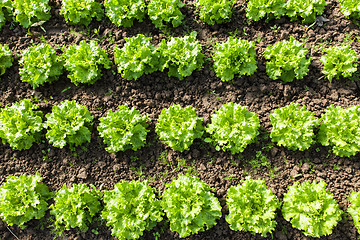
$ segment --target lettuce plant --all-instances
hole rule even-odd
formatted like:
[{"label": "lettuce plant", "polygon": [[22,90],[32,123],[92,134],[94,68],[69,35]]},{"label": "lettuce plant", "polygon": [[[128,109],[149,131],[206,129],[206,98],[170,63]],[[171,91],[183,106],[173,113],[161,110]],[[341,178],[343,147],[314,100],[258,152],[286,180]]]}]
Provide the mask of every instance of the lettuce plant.
[{"label": "lettuce plant", "polygon": [[161,204],[170,222],[170,230],[179,233],[180,238],[183,238],[199,232],[212,227],[216,224],[216,220],[222,216],[220,203],[217,198],[210,192],[211,188],[197,177],[186,175],[179,175],[177,179],[170,183],[166,183],[166,188],[162,195],[162,200]]},{"label": "lettuce plant", "polygon": [[69,72],[68,76],[72,82],[76,85],[81,83],[92,84],[102,77],[102,68],[110,69],[112,63],[109,59],[105,51],[99,46],[97,42],[91,40],[88,44],[84,40],[78,45],[73,45],[68,48],[65,53],[64,56],[66,60],[64,66]]},{"label": "lettuce plant", "polygon": [[164,143],[169,145],[173,150],[183,152],[184,150],[188,150],[191,145],[196,138],[201,138],[202,134],[203,136],[204,129],[202,125],[203,119],[197,116],[195,109],[190,106],[183,108],[179,105],[172,105],[167,109],[163,109],[160,114],[156,126],[155,130],[159,137]]},{"label": "lettuce plant", "polygon": [[220,43],[218,42],[215,46],[215,50],[213,54],[214,64],[214,70],[217,76],[223,81],[230,81],[234,78],[235,74],[240,76],[247,75],[251,75],[255,72],[257,68],[257,64],[255,47],[255,43],[252,41],[243,40],[235,38],[230,36],[226,42]]},{"label": "lettuce plant", "polygon": [[354,224],[360,234],[360,192],[355,192],[353,191],[350,196],[349,199],[351,205],[348,209],[347,207],[347,211],[351,216],[353,220]]},{"label": "lettuce plant", "polygon": [[164,38],[158,47],[158,51],[160,55],[160,59],[159,68],[162,72],[166,68],[168,68],[168,76],[178,77],[181,81],[186,77],[191,75],[193,71],[202,69],[203,64],[203,60],[204,54],[201,52],[202,48],[198,40],[196,40],[196,32],[192,32],[190,35],[183,37],[171,37],[170,41],[166,42]]},{"label": "lettuce plant", "polygon": [[182,0],[150,0],[147,7],[150,20],[152,21],[156,28],[162,29],[170,25],[174,27],[176,27],[180,26],[184,17],[180,10],[185,4],[180,1]]},{"label": "lettuce plant", "polygon": [[53,106],[52,111],[53,112],[46,115],[47,120],[45,123],[45,128],[47,128],[46,138],[48,139],[49,143],[56,147],[61,148],[68,144],[70,148],[74,148],[74,146],[78,146],[86,142],[90,142],[91,138],[91,131],[90,127],[92,126],[94,117],[92,116],[86,107],[79,104],[74,101],[65,100],[58,106]]},{"label": "lettuce plant", "polygon": [[101,3],[97,2],[94,0],[62,0],[62,5],[60,10],[60,14],[63,15],[67,23],[75,25],[76,24],[78,24],[87,26],[91,23],[92,19],[96,17],[96,20],[99,21],[104,17],[104,11]]},{"label": "lettuce plant", "polygon": [[353,73],[357,72],[357,65],[358,67],[357,60],[358,62],[357,53],[348,45],[343,46],[333,46],[326,49],[323,51],[328,54],[322,56],[320,60],[324,65],[323,72],[330,82],[331,82],[333,78],[339,79],[341,76],[345,78],[347,77],[351,77]]},{"label": "lettuce plant", "polygon": [[236,2],[236,0],[216,0],[212,1],[206,0],[197,0],[195,3],[198,9],[199,18],[204,22],[209,25],[214,25],[215,23],[219,24],[223,23],[228,22],[231,20],[232,10],[233,10],[233,6]]},{"label": "lettuce plant", "polygon": [[293,227],[303,231],[306,236],[319,237],[331,234],[333,227],[335,227],[341,219],[342,212],[333,196],[329,191],[325,189],[327,185],[322,179],[318,184],[316,181],[310,183],[306,181],[302,183],[296,182],[291,186],[289,187],[288,192],[284,194],[282,210],[282,213],[285,220],[290,221]]},{"label": "lettuce plant", "polygon": [[280,208],[280,203],[278,199],[266,186],[263,180],[252,180],[249,175],[245,180],[242,180],[242,185],[232,186],[228,189],[226,202],[230,213],[225,218],[230,225],[230,229],[237,231],[249,231],[254,234],[259,233],[265,238],[269,232],[271,234],[275,229],[276,224],[275,218],[277,209]]},{"label": "lettuce plant", "polygon": [[13,58],[12,53],[9,48],[8,45],[5,44],[3,45],[0,44],[0,76],[4,74],[7,68],[11,67],[13,64]]},{"label": "lettuce plant", "polygon": [[144,74],[149,74],[157,70],[158,70],[158,61],[159,57],[155,48],[151,43],[151,37],[146,37],[141,34],[139,34],[134,37],[130,38],[125,38],[126,42],[123,48],[120,49],[116,46],[114,49],[114,61],[118,67],[118,71],[122,77],[128,80],[136,80]]},{"label": "lettuce plant", "polygon": [[289,41],[285,40],[279,42],[272,46],[268,45],[264,53],[265,58],[268,60],[266,64],[266,71],[269,77],[274,80],[281,79],[284,83],[291,82],[295,79],[301,79],[306,76],[309,70],[308,68],[311,62],[310,58],[305,57],[309,50],[302,46],[304,45],[296,40],[291,36]]},{"label": "lettuce plant", "polygon": [[11,21],[13,19],[11,19],[13,14],[13,10],[12,1],[10,0],[1,0],[0,3],[0,31],[4,25],[5,25],[7,21]]},{"label": "lettuce plant", "polygon": [[315,22],[317,16],[322,14],[326,5],[326,4],[325,0],[315,0],[311,1],[297,0],[288,0],[285,6],[286,10],[286,14],[293,20],[295,20],[299,17],[303,18],[302,22],[307,24]]},{"label": "lettuce plant", "polygon": [[318,141],[324,146],[331,146],[334,154],[341,157],[348,157],[356,155],[360,150],[360,110],[359,106],[353,106],[347,109],[344,109],[339,106],[335,108],[332,104],[325,112],[321,117],[320,121],[321,121],[320,129],[318,133]]},{"label": "lettuce plant", "polygon": [[19,102],[15,103],[0,110],[0,136],[4,144],[9,143],[10,147],[17,150],[29,149],[34,142],[39,142],[41,136],[41,132],[43,128],[42,118],[44,114],[40,111],[34,111],[39,107],[33,104],[30,99],[24,99]]},{"label": "lettuce plant", "polygon": [[211,123],[206,126],[206,132],[210,134],[210,138],[205,139],[206,142],[212,142],[216,146],[216,150],[219,151],[221,149],[225,151],[230,150],[232,155],[244,151],[247,146],[255,141],[256,137],[259,133],[260,121],[256,114],[247,110],[248,108],[235,103],[229,102],[229,103],[222,105],[220,109],[216,111],[211,117]]},{"label": "lettuce plant", "polygon": [[47,200],[49,200],[52,196],[45,184],[41,183],[42,179],[39,173],[34,174],[36,175],[30,175],[10,176],[6,178],[6,182],[0,186],[0,218],[10,226],[16,225],[21,228],[25,228],[27,222],[33,219],[41,219],[45,214],[48,208]]},{"label": "lettuce plant", "polygon": [[360,19],[360,3],[359,1],[347,0],[339,0],[340,6],[341,7],[340,10],[343,14],[345,17],[349,18]]},{"label": "lettuce plant", "polygon": [[105,0],[104,4],[105,10],[106,15],[110,20],[113,23],[117,26],[130,27],[133,25],[133,22],[136,18],[140,22],[142,22],[145,16],[146,12],[146,5],[144,0]]},{"label": "lettuce plant", "polygon": [[63,71],[63,59],[57,56],[55,50],[48,44],[42,44],[27,48],[22,54],[23,55],[20,61],[20,65],[22,65],[19,71],[20,76],[22,81],[30,84],[34,89],[47,82],[51,83],[59,78]]},{"label": "lettuce plant", "polygon": [[23,27],[27,28],[31,27],[32,24],[42,21],[46,21],[50,19],[51,15],[50,11],[51,7],[49,5],[49,0],[13,0],[13,4],[15,20],[20,23]]},{"label": "lettuce plant", "polygon": [[69,230],[73,228],[78,228],[82,232],[88,231],[88,227],[92,222],[93,217],[101,210],[101,202],[100,204],[101,193],[92,185],[90,189],[87,185],[79,183],[81,184],[73,184],[71,188],[68,188],[65,183],[62,188],[56,193],[54,200],[54,204],[50,206],[50,214],[54,216],[55,220],[53,224],[55,232],[60,236],[64,230]]},{"label": "lettuce plant", "polygon": [[285,5],[286,0],[274,0],[270,1],[266,0],[249,0],[247,4],[246,11],[246,15],[249,20],[254,21],[258,21],[263,18],[266,18],[266,22],[267,21],[274,18],[278,19],[283,16],[284,16],[286,12]]},{"label": "lettuce plant", "polygon": [[161,208],[160,201],[156,198],[155,189],[148,186],[148,182],[132,181],[131,182],[124,181],[116,184],[113,190],[104,192],[104,209],[101,216],[106,221],[106,225],[111,227],[111,232],[113,236],[121,240],[133,239],[137,239],[141,236],[145,230],[151,230],[157,223],[161,221],[164,214]]},{"label": "lettuce plant", "polygon": [[313,113],[307,110],[305,104],[300,109],[298,103],[291,103],[287,106],[282,108],[275,109],[273,113],[270,114],[271,123],[273,127],[271,132],[270,137],[273,142],[277,142],[278,146],[284,146],[291,150],[298,150],[302,151],[307,149],[315,143],[314,137],[315,139],[314,129],[319,125],[319,120],[315,117]]},{"label": "lettuce plant", "polygon": [[128,149],[131,149],[135,151],[145,145],[147,133],[150,131],[146,129],[148,125],[146,122],[150,119],[146,116],[141,116],[140,112],[134,108],[130,110],[127,105],[119,106],[119,111],[114,112],[110,109],[108,112],[106,117],[101,117],[99,120],[100,122],[97,128],[101,137],[104,139],[104,143],[109,147],[105,147],[108,152],[115,153],[119,151],[124,151]]}]

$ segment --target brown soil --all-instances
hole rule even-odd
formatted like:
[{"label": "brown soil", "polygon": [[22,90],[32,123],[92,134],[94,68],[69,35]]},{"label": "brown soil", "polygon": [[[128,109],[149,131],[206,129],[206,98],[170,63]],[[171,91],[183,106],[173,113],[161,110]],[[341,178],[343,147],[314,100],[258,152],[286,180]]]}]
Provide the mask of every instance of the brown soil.
[{"label": "brown soil", "polygon": [[[52,18],[41,27],[34,27],[28,31],[19,26],[10,29],[10,24],[4,27],[0,36],[0,44],[6,43],[16,55],[14,65],[2,76],[0,105],[5,106],[26,98],[31,98],[38,102],[44,114],[49,113],[52,106],[58,104],[66,99],[75,100],[86,106],[95,117],[91,143],[73,153],[68,148],[57,149],[44,142],[24,151],[14,151],[7,145],[0,145],[0,183],[4,182],[7,176],[40,173],[51,190],[56,191],[64,184],[81,183],[93,184],[100,189],[110,189],[121,180],[150,180],[150,185],[163,191],[164,185],[181,173],[195,173],[210,186],[216,188],[215,194],[223,207],[223,216],[212,229],[186,239],[217,239],[222,240],[247,239],[263,239],[248,233],[231,231],[224,219],[227,212],[225,205],[226,192],[229,187],[237,184],[249,174],[254,178],[264,178],[268,187],[281,199],[289,186],[296,181],[315,180],[323,179],[328,184],[328,188],[344,211],[349,205],[347,198],[353,190],[360,190],[360,166],[359,155],[350,159],[336,157],[327,149],[318,144],[303,152],[293,152],[272,143],[267,136],[271,129],[269,115],[273,109],[285,106],[292,102],[304,104],[319,117],[332,104],[347,107],[360,104],[359,91],[355,83],[344,79],[329,83],[321,73],[322,66],[319,60],[322,52],[317,49],[325,41],[336,45],[350,39],[352,48],[360,54],[359,28],[340,13],[337,1],[329,0],[323,16],[331,20],[320,27],[316,25],[309,27],[298,22],[291,22],[286,17],[267,23],[263,21],[247,24],[245,13],[245,1],[239,0],[236,5],[232,21],[223,25],[207,26],[196,20],[195,9],[188,1],[183,11],[186,16],[185,25],[170,31],[173,36],[181,36],[192,31],[196,31],[206,57],[210,58],[213,44],[218,41],[224,41],[229,35],[237,33],[239,38],[256,41],[258,56],[258,70],[253,76],[238,78],[232,83],[223,83],[215,76],[210,59],[201,71],[195,72],[183,81],[167,77],[167,73],[157,72],[134,81],[127,81],[116,74],[116,66],[104,71],[102,79],[90,86],[74,86],[64,73],[58,81],[33,90],[28,84],[21,82],[18,74],[21,51],[34,44],[40,43],[42,35],[53,47],[64,47],[84,40],[97,39],[112,59],[114,45],[122,46],[125,38],[141,33],[151,35],[155,44],[168,35],[158,31],[149,20],[139,23],[128,29],[114,26],[108,19],[100,23],[94,21],[88,28],[68,25],[59,13],[60,1],[51,0]],[[190,150],[183,153],[175,152],[160,142],[154,131],[156,120],[161,110],[175,103],[185,106],[192,105],[205,120],[205,124],[209,123],[210,115],[223,104],[231,101],[248,106],[249,110],[257,113],[261,121],[262,131],[257,143],[251,145],[240,155],[232,156],[227,152],[218,152],[211,146],[201,140],[195,141]],[[147,146],[135,152],[129,151],[113,154],[107,153],[96,129],[99,117],[103,116],[110,109],[116,110],[122,103],[136,108],[143,114],[148,114],[151,120]],[[285,85],[267,78],[263,53],[267,45],[285,39],[292,35],[299,40],[305,40],[312,59],[309,74],[303,79]],[[20,239],[53,239],[48,227],[51,223],[49,214],[44,220],[30,222],[29,227],[23,230],[10,226],[11,231]],[[311,239],[292,227],[282,216],[280,210],[277,215],[277,226],[273,235],[275,240]],[[99,219],[91,226],[98,231],[97,235],[90,231],[80,234],[70,230],[63,239],[113,239],[108,228]],[[345,214],[343,220],[334,228],[333,234],[320,239],[355,239],[359,236],[349,216]],[[168,221],[162,221],[151,232],[145,232],[143,239],[155,239],[154,235],[157,231],[162,239],[179,239],[178,235],[169,231]],[[0,221],[0,238],[5,239],[16,239],[10,232],[4,222]],[[258,167],[248,163],[259,161],[256,155],[266,158],[269,166]]]}]

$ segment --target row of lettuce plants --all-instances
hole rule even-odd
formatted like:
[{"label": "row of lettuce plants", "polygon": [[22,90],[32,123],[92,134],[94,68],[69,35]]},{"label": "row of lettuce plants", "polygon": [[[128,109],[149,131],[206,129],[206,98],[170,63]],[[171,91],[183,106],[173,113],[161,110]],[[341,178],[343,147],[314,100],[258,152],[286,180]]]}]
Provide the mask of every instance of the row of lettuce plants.
[{"label": "row of lettuce plants", "polygon": [[[144,0],[106,0],[102,3],[92,0],[62,0],[62,4],[60,13],[69,24],[76,24],[88,26],[95,17],[97,21],[103,20],[105,14],[115,26],[131,27],[135,20],[142,22],[147,14],[156,27],[161,29],[165,27],[175,27],[180,26],[183,22],[184,16],[180,9],[186,5],[181,0],[151,0],[147,2]],[[246,15],[249,21],[258,21],[263,18],[267,20],[274,18],[279,18],[286,15],[292,20],[302,19],[303,23],[311,23],[315,21],[316,16],[321,15],[326,5],[325,0],[308,1],[302,0],[276,0],[272,1],[258,0],[250,0],[247,2]],[[46,21],[51,18],[49,0],[2,0],[0,3],[0,30],[7,21],[15,21],[24,27],[28,28],[42,21]],[[203,22],[209,25],[219,24],[230,21],[236,0],[198,0],[194,2],[197,15]],[[341,12],[347,17],[352,17],[359,19],[360,13],[359,2],[350,0],[340,0]]]},{"label": "row of lettuce plants", "polygon": [[[145,74],[149,74],[156,71],[167,71],[169,77],[175,77],[181,80],[189,76],[195,71],[203,68],[204,58],[202,47],[196,37],[196,33],[192,31],[190,35],[182,37],[171,37],[167,42],[164,38],[156,49],[151,43],[151,38],[140,34],[130,38],[126,38],[126,42],[122,48],[114,47],[114,61],[122,77],[128,80],[136,80]],[[21,66],[19,72],[21,81],[29,83],[33,88],[55,81],[63,72],[63,67],[69,72],[68,77],[75,85],[84,84],[92,84],[102,77],[102,68],[110,69],[112,63],[105,52],[96,41],[82,41],[77,45],[71,45],[61,56],[57,55],[55,50],[48,44],[41,44],[30,47],[22,52],[22,56],[19,62]],[[269,45],[263,54],[266,60],[266,71],[269,77],[274,80],[280,79],[284,83],[291,82],[295,79],[301,79],[308,74],[311,58],[307,58],[308,50],[303,44],[292,37],[290,39],[281,41],[273,45]],[[255,42],[235,38],[230,36],[224,43],[216,42],[212,56],[214,61],[213,68],[216,74],[222,81],[229,82],[233,81],[235,76],[253,75],[257,69]],[[324,54],[320,60],[324,65],[322,73],[330,80],[350,77],[357,71],[358,59],[354,50],[348,45],[332,46],[323,50]],[[13,59],[11,51],[7,45],[0,45],[0,76],[12,65]]]},{"label": "row of lettuce plants", "polygon": [[[222,216],[222,211],[219,201],[211,191],[216,191],[197,177],[180,174],[176,180],[166,184],[165,189],[161,195],[157,193],[156,189],[149,186],[147,181],[122,181],[116,184],[113,190],[101,192],[94,187],[83,184],[73,184],[70,189],[64,184],[62,188],[56,192],[50,192],[47,186],[43,183],[40,174],[34,175],[9,176],[0,187],[0,218],[10,226],[16,225],[24,229],[29,220],[43,218],[48,208],[54,219],[51,226],[55,235],[63,235],[65,230],[76,229],[82,232],[87,231],[94,218],[98,215],[111,229],[112,235],[119,239],[137,239],[142,236],[145,230],[150,230],[166,216],[170,224],[170,230],[178,233],[181,239],[211,228],[217,224],[217,220]],[[290,222],[294,228],[301,230],[307,236],[318,237],[330,235],[333,229],[342,218],[343,213],[333,196],[326,188],[327,184],[323,181],[303,182],[295,182],[284,195],[282,202],[272,193],[261,179],[253,180],[248,176],[238,185],[230,187],[227,192],[226,203],[229,213],[224,217],[233,231],[245,231],[265,237],[273,232],[277,224],[275,218],[276,212],[280,207],[284,219]],[[352,192],[349,198],[351,205],[346,211],[352,216],[354,224],[360,233],[359,215],[360,211],[360,192]],[[53,203],[49,208],[48,201],[53,198]]]},{"label": "row of lettuce plants", "polygon": [[[169,146],[174,150],[182,152],[189,149],[195,139],[201,139],[214,145],[217,151],[230,151],[232,155],[243,152],[248,145],[255,142],[259,134],[260,122],[256,113],[248,111],[247,107],[230,102],[225,104],[211,116],[211,122],[204,127],[202,118],[197,115],[195,107],[189,106],[184,108],[176,104],[162,110],[157,120],[155,131],[161,141]],[[291,150],[298,150],[302,151],[310,148],[316,141],[325,146],[331,147],[334,154],[343,157],[350,157],[356,155],[360,150],[360,106],[353,106],[345,109],[331,105],[319,119],[303,105],[300,109],[299,104],[291,103],[290,105],[274,110],[270,115],[272,127],[270,137],[272,141]],[[90,142],[93,122],[94,118],[86,107],[75,102],[66,100],[60,104],[53,106],[51,113],[46,114],[46,121],[43,122],[43,112],[36,110],[38,106],[32,103],[29,98],[0,109],[0,137],[4,143],[17,150],[29,149],[33,144],[41,141],[43,130],[47,129],[46,138],[51,145],[58,148],[68,146],[72,149],[86,142]],[[120,105],[118,111],[109,110],[106,116],[99,118],[97,129],[105,144],[107,152],[114,153],[131,149],[135,151],[145,146],[148,131],[149,116],[142,116],[139,111],[134,108],[130,109],[127,105]],[[317,137],[315,134],[318,128]]]}]

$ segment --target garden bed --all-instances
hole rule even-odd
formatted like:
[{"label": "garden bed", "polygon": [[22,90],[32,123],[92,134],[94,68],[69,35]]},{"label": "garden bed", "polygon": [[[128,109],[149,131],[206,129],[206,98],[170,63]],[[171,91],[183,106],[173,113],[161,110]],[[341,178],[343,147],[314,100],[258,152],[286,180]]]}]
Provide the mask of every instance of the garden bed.
[{"label": "garden bed", "polygon": [[[39,173],[52,191],[59,190],[63,184],[83,183],[95,185],[99,189],[111,189],[120,180],[149,180],[150,185],[162,192],[166,183],[170,182],[180,173],[195,174],[216,190],[214,195],[219,198],[224,214],[215,227],[185,239],[264,239],[245,232],[235,232],[230,229],[224,217],[228,212],[225,206],[226,192],[229,187],[237,184],[249,174],[253,178],[264,178],[267,185],[280,200],[289,187],[296,181],[315,180],[324,180],[343,211],[349,206],[348,197],[352,191],[360,191],[360,163],[358,155],[352,158],[335,157],[329,149],[317,144],[305,151],[290,151],[271,142],[269,135],[271,128],[269,115],[273,110],[294,102],[304,105],[318,117],[332,104],[346,108],[360,103],[359,98],[360,91],[355,82],[343,79],[330,82],[321,74],[322,66],[320,59],[322,53],[319,48],[328,44],[338,45],[347,41],[360,56],[360,28],[342,15],[337,1],[328,1],[323,16],[330,20],[322,26],[315,24],[311,27],[297,22],[292,22],[286,17],[276,20],[248,23],[245,14],[245,1],[237,1],[231,22],[219,25],[209,26],[198,21],[192,4],[188,1],[182,11],[186,15],[184,25],[164,33],[155,28],[149,19],[130,28],[115,27],[108,19],[101,22],[93,21],[88,28],[68,25],[59,13],[61,5],[59,1],[50,0],[52,18],[40,27],[34,27],[27,30],[17,25],[4,27],[0,35],[0,44],[8,44],[13,53],[17,54],[13,66],[1,77],[0,88],[1,93],[0,102],[2,107],[29,97],[39,105],[44,114],[51,112],[52,107],[67,99],[74,100],[87,107],[95,119],[91,142],[73,151],[66,147],[62,149],[54,148],[44,140],[42,144],[36,144],[28,150],[19,151],[13,150],[7,145],[0,145],[0,183],[4,182],[7,176]],[[155,45],[168,36],[182,36],[195,30],[207,60],[202,71],[196,71],[190,76],[181,81],[176,78],[168,78],[167,73],[156,72],[142,77],[135,81],[127,81],[118,74],[115,64],[111,69],[103,71],[103,77],[94,84],[74,86],[64,73],[58,81],[33,90],[29,84],[20,81],[18,61],[22,50],[45,40],[54,47],[66,47],[84,40],[96,39],[113,61],[113,46],[123,47],[126,38],[140,33],[151,36]],[[184,107],[190,105],[196,108],[199,116],[204,118],[204,124],[209,124],[211,115],[226,102],[235,102],[248,107],[249,111],[257,113],[262,129],[257,142],[248,146],[243,153],[232,156],[230,152],[216,151],[214,147],[202,140],[196,140],[189,150],[182,153],[174,151],[160,141],[155,133],[155,123],[162,109],[176,103]],[[146,146],[135,152],[130,150],[113,154],[108,153],[96,129],[100,119],[109,109],[116,110],[122,103],[136,108],[143,114],[147,114],[151,120]],[[312,60],[309,73],[304,79],[285,84],[269,79],[266,73],[263,53],[267,45],[286,39],[292,36],[305,42]],[[231,35],[256,42],[258,69],[254,75],[236,78],[233,83],[221,82],[212,69],[211,52],[216,41],[224,41]],[[42,220],[32,220],[24,231],[16,227],[8,227],[0,220],[0,236],[4,239],[16,239],[12,233],[20,239],[52,239],[50,215]],[[273,234],[274,239],[311,239],[292,227],[278,211],[276,219],[278,224]],[[80,234],[69,230],[65,239],[113,239],[104,222],[96,221],[91,227],[96,230]],[[320,239],[355,239],[359,236],[350,218],[344,213],[344,219],[333,229],[333,234]],[[144,239],[179,239],[178,235],[170,231],[165,219],[151,231],[144,233]]]}]

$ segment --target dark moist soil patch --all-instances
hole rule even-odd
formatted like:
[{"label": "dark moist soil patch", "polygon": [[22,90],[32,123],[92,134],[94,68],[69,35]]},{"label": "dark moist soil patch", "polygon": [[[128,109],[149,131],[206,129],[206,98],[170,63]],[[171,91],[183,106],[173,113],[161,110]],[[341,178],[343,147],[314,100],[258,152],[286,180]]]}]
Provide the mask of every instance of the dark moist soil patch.
[{"label": "dark moist soil patch", "polygon": [[[338,2],[328,0],[323,16],[330,20],[322,26],[309,27],[299,22],[291,22],[286,17],[266,23],[262,21],[247,25],[244,0],[237,2],[231,23],[207,26],[196,20],[195,9],[189,1],[182,11],[186,16],[184,26],[168,31],[173,36],[180,36],[195,30],[208,60],[201,71],[195,72],[183,81],[167,77],[166,73],[155,72],[136,81],[127,81],[117,74],[116,66],[104,71],[101,79],[93,85],[77,86],[72,84],[65,74],[55,83],[46,85],[34,90],[28,84],[20,82],[18,61],[22,50],[34,44],[40,43],[42,37],[53,46],[64,47],[91,39],[96,39],[112,58],[115,44],[122,48],[126,38],[140,33],[152,36],[155,46],[167,35],[156,29],[148,19],[128,29],[115,27],[108,19],[100,23],[94,21],[88,28],[68,25],[59,13],[60,1],[51,0],[52,18],[41,27],[32,28],[28,31],[17,25],[12,30],[7,24],[0,34],[0,44],[7,44],[17,56],[13,65],[1,78],[0,90],[1,94],[0,103],[2,107],[30,97],[38,103],[44,114],[51,112],[51,107],[65,100],[75,100],[86,106],[95,117],[91,142],[72,153],[68,148],[58,149],[51,146],[45,141],[25,151],[14,151],[7,145],[0,145],[0,183],[4,182],[7,176],[40,173],[52,191],[59,190],[63,184],[83,183],[92,184],[101,189],[110,189],[121,180],[149,180],[151,186],[163,191],[164,185],[181,173],[195,174],[216,190],[215,194],[219,199],[223,208],[223,216],[214,228],[187,238],[193,240],[217,239],[222,240],[236,240],[263,239],[262,237],[230,230],[224,218],[228,211],[225,206],[226,192],[229,187],[237,184],[249,174],[254,178],[264,178],[267,185],[281,200],[288,187],[296,181],[323,180],[328,183],[328,189],[339,203],[342,210],[346,210],[349,205],[347,198],[351,192],[360,190],[360,168],[359,155],[350,159],[336,157],[326,148],[316,145],[304,152],[293,152],[271,143],[268,137],[271,128],[269,116],[272,110],[295,102],[305,106],[319,117],[331,104],[347,107],[359,104],[359,90],[354,82],[341,79],[330,83],[322,76],[319,46],[330,42],[336,45],[352,39],[351,47],[360,54],[359,28],[340,13]],[[250,145],[242,154],[233,156],[229,153],[215,151],[213,147],[201,140],[196,140],[188,152],[175,152],[160,142],[154,131],[156,120],[161,110],[175,103],[185,106],[192,105],[204,120],[204,124],[209,123],[211,114],[223,104],[231,101],[248,106],[249,110],[257,113],[261,121],[262,131],[257,143]],[[148,114],[151,120],[146,146],[136,152],[128,151],[109,155],[97,131],[98,119],[110,109],[115,110],[123,103],[138,109],[143,114]],[[310,51],[309,55],[312,59],[309,74],[303,79],[285,85],[267,78],[263,53],[268,44],[291,37],[306,41],[306,46]],[[233,83],[222,83],[212,70],[211,52],[216,41],[225,41],[228,36],[234,34],[239,38],[256,41],[258,62],[258,70],[253,76],[236,78]],[[53,235],[48,227],[51,223],[49,213],[44,220],[30,222],[28,227],[23,230],[10,226],[11,231],[20,239],[52,239]],[[292,227],[278,211],[276,219],[278,223],[273,235],[275,239],[284,240],[311,239]],[[59,239],[113,239],[109,230],[98,218],[92,226],[98,233],[89,232],[78,234],[74,231],[68,231],[66,236]],[[333,234],[320,239],[357,239],[358,233],[347,214],[333,231]],[[179,239],[178,235],[170,231],[166,219],[149,232],[145,232],[143,239],[170,239]],[[0,221],[0,238],[5,239],[16,239],[7,228],[5,223]]]}]

